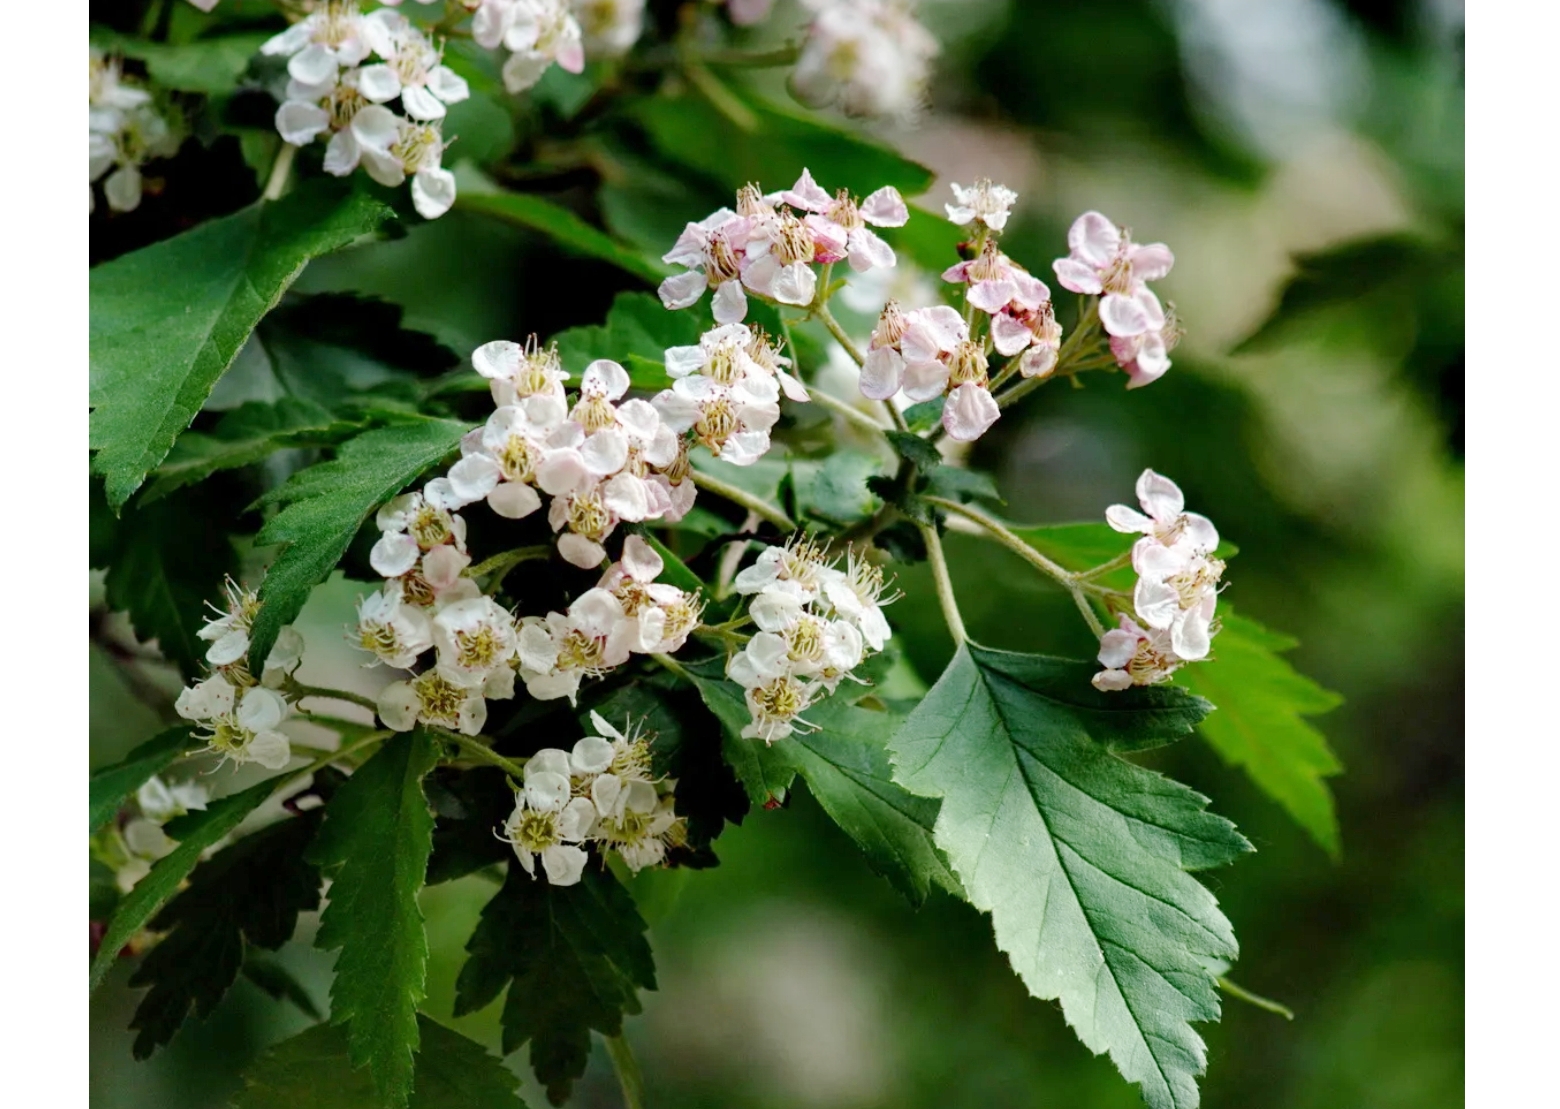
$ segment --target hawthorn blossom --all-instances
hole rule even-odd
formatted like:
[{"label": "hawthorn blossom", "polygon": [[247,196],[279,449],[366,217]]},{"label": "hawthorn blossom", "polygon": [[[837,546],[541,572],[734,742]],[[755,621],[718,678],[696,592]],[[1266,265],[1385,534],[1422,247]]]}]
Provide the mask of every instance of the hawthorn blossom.
[{"label": "hawthorn blossom", "polygon": [[902,390],[913,401],[926,401],[943,394],[949,382],[949,359],[970,337],[964,321],[954,309],[941,305],[902,312],[896,302],[890,301],[885,307],[873,334],[861,371],[860,390],[869,399],[886,400]]},{"label": "hawthorn blossom", "polygon": [[900,598],[898,593],[885,597],[886,585],[882,570],[853,549],[848,553],[845,571],[835,569],[823,577],[823,594],[836,615],[855,624],[869,650],[881,651],[892,633],[881,607]]},{"label": "hawthorn blossom", "polygon": [[525,398],[519,403],[498,408],[483,427],[476,446],[468,450],[463,442],[463,458],[450,469],[449,478],[453,493],[463,504],[483,499],[496,514],[509,519],[522,519],[542,506],[536,486],[539,471],[553,449],[553,436],[561,429],[568,415],[563,399],[548,393]]},{"label": "hawthorn blossom", "polygon": [[569,755],[560,749],[544,748],[528,760],[523,772],[524,784],[516,793],[515,808],[505,823],[502,838],[511,844],[518,860],[528,875],[535,876],[535,861],[539,857],[549,883],[561,886],[574,885],[580,880],[588,856],[579,843],[587,836],[596,817],[596,809],[591,800],[583,797],[571,798]]},{"label": "hawthorn blossom", "polygon": [[260,686],[234,687],[222,673],[216,673],[195,686],[186,688],[175,702],[175,710],[181,717],[203,726],[194,734],[205,741],[206,749],[237,765],[253,761],[268,769],[282,769],[291,758],[290,743],[278,727],[289,711],[288,703],[277,691]]},{"label": "hawthorn blossom", "polygon": [[420,655],[434,645],[430,619],[424,609],[403,600],[403,582],[392,579],[378,592],[359,599],[355,644],[373,656],[365,665],[371,667],[381,663],[395,668],[406,669],[414,665]]},{"label": "hawthorn blossom", "polygon": [[852,269],[860,273],[875,268],[892,268],[896,260],[893,250],[867,226],[900,227],[908,221],[908,208],[898,191],[890,185],[880,188],[859,202],[842,189],[832,197],[815,182],[806,168],[792,188],[779,194],[787,204],[811,213],[805,219],[817,242],[815,260],[825,263],[847,258]]},{"label": "hawthorn blossom", "polygon": [[[704,333],[698,346],[669,348],[666,353],[666,366],[674,384],[654,397],[653,404],[670,429],[678,433],[691,431],[696,439],[718,456],[739,465],[748,465],[762,457],[770,447],[769,432],[780,416],[778,398],[783,386],[789,396],[807,397],[800,383],[780,369],[780,362],[761,337],[742,324],[727,324]],[[768,358],[763,361],[753,358],[754,351]]]},{"label": "hawthorn blossom", "polygon": [[155,158],[176,154],[180,142],[175,130],[151,102],[151,93],[124,79],[118,59],[108,58],[93,48],[90,53],[89,147],[89,181],[94,183],[103,177],[104,194],[111,210],[122,213],[138,208],[144,186],[139,166]]},{"label": "hawthorn blossom", "polygon": [[571,376],[562,366],[556,343],[540,349],[537,338],[533,333],[524,347],[507,340],[493,341],[475,349],[471,361],[478,373],[490,380],[494,402],[498,407],[512,406],[534,396],[547,395],[555,397],[561,402],[565,400],[564,384]]},{"label": "hawthorn blossom", "polygon": [[409,175],[412,179],[411,191],[415,210],[426,219],[435,219],[447,212],[455,201],[456,185],[454,175],[440,165],[444,145],[438,124],[402,119],[380,104],[370,104],[357,111],[349,125],[364,167],[374,181],[389,187],[398,187]]},{"label": "hawthorn blossom", "polygon": [[[716,323],[733,323],[744,319],[748,304],[743,289],[743,262],[748,239],[748,221],[728,208],[722,208],[701,220],[689,223],[661,261],[685,267],[685,272],[665,278],[657,290],[664,307],[673,310],[689,307],[699,300],[707,288],[713,289],[712,306]],[[811,260],[810,248],[806,257]]]},{"label": "hawthorn blossom", "polygon": [[999,232],[1004,229],[1012,207],[1018,199],[1017,193],[1002,185],[993,183],[989,178],[980,178],[970,187],[962,187],[956,183],[950,184],[956,203],[945,205],[948,219],[955,224],[963,226],[977,221],[993,231]]},{"label": "hawthorn blossom", "polygon": [[1119,616],[1119,628],[1104,632],[1097,658],[1105,669],[1095,674],[1091,680],[1093,685],[1102,691],[1120,691],[1136,685],[1141,686],[1163,683],[1187,661],[1176,654],[1168,630],[1145,630],[1125,614]]},{"label": "hawthorn blossom", "polygon": [[572,0],[573,10],[582,32],[585,52],[593,57],[617,57],[627,52],[639,38],[644,26],[645,0]]},{"label": "hawthorn blossom", "polygon": [[518,634],[519,673],[530,695],[539,701],[568,697],[573,703],[583,678],[600,676],[626,661],[638,632],[619,599],[606,589],[594,588],[583,592],[569,607],[566,613],[550,612],[544,617],[527,616],[521,619]]},{"label": "hawthorn blossom", "polygon": [[385,62],[361,67],[357,77],[358,87],[369,101],[381,105],[399,97],[405,113],[414,120],[427,121],[442,119],[446,115],[447,105],[465,100],[471,95],[466,81],[442,63],[442,55],[406,17],[388,9],[379,9],[365,19],[365,31],[373,50]]},{"label": "hawthorn blossom", "polygon": [[1180,340],[1182,332],[1172,306],[1165,311],[1163,325],[1132,336],[1112,336],[1109,341],[1110,349],[1118,364],[1128,375],[1128,389],[1139,388],[1156,380],[1166,372],[1171,364],[1169,353]]},{"label": "hawthorn blossom", "polygon": [[585,59],[581,28],[571,10],[569,0],[510,0],[506,3],[486,0],[474,17],[473,34],[479,45],[490,48],[501,44],[512,52],[502,67],[502,76],[508,92],[518,93],[534,86],[554,62],[569,73],[582,73]]},{"label": "hawthorn blossom", "polygon": [[969,303],[993,317],[1008,308],[1032,313],[1051,300],[1048,286],[1001,252],[994,240],[988,239],[975,259],[957,263],[943,272],[943,281],[967,284],[966,297]]},{"label": "hawthorn blossom", "polygon": [[1225,563],[1200,552],[1153,543],[1142,547],[1141,542],[1134,550],[1134,567],[1140,575],[1133,594],[1134,608],[1140,620],[1155,630],[1169,630],[1173,649],[1178,656],[1191,662],[1204,658],[1209,654],[1218,590]]},{"label": "hawthorn blossom", "polygon": [[[469,686],[480,686],[498,669],[510,670],[509,663],[517,653],[517,635],[514,617],[490,597],[480,596],[459,601],[443,607],[432,619],[432,635],[438,651],[439,665],[449,677]],[[512,690],[512,669],[509,684]]]},{"label": "hawthorn blossom", "polygon": [[1136,491],[1142,513],[1124,505],[1113,505],[1106,509],[1106,521],[1117,532],[1143,535],[1134,549],[1153,543],[1191,553],[1209,553],[1217,548],[1219,541],[1217,529],[1208,518],[1199,514],[1185,512],[1185,496],[1175,482],[1146,468],[1136,481]]},{"label": "hawthorn blossom", "polygon": [[923,104],[931,73],[930,61],[940,50],[938,43],[899,0],[802,0],[815,16],[805,29],[801,53],[790,82],[799,98],[816,107],[836,101],[848,115],[903,116],[911,114]]},{"label": "hawthorn blossom", "polygon": [[1134,244],[1129,235],[1097,211],[1089,211],[1078,217],[1068,231],[1069,256],[1052,263],[1057,278],[1066,289],[1085,295],[1100,295],[1099,318],[1109,336],[1130,337],[1163,328],[1166,322],[1162,306],[1146,282],[1167,276],[1174,264],[1174,255],[1164,243]]},{"label": "hawthorn blossom", "polygon": [[1055,369],[1063,335],[1048,298],[1035,309],[1016,308],[1011,304],[991,318],[991,334],[994,348],[1005,357],[1020,354],[1019,369],[1023,377],[1044,377]]},{"label": "hawthorn blossom", "polygon": [[450,729],[468,735],[480,734],[487,717],[487,707],[483,687],[467,685],[464,675],[455,675],[441,666],[437,666],[411,679],[390,683],[380,691],[377,701],[378,716],[387,728],[396,731],[409,731],[420,722]]},{"label": "hawthorn blossom", "polygon": [[632,634],[628,636],[631,651],[643,653],[669,653],[680,650],[693,630],[699,626],[703,603],[698,596],[657,580],[664,571],[664,560],[642,536],[630,534],[625,541],[621,558],[605,572],[598,586],[618,599],[626,617],[633,625]]},{"label": "hawthorn blossom", "polygon": [[263,55],[288,57],[288,75],[304,86],[322,86],[334,80],[339,70],[353,68],[368,57],[372,49],[366,17],[362,13],[357,0],[325,0],[324,4],[284,31],[263,43],[259,49]]},{"label": "hawthorn blossom", "polygon": [[191,811],[204,811],[210,799],[207,789],[198,781],[190,780],[169,784],[154,774],[136,792],[137,803],[143,816],[160,824]]}]

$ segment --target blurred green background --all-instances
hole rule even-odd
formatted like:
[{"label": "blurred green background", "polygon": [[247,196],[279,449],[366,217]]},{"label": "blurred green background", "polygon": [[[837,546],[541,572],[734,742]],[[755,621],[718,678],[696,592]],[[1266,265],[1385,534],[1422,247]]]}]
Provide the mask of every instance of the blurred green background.
[{"label": "blurred green background", "polygon": [[[1302,640],[1290,661],[1347,700],[1319,722],[1347,769],[1335,780],[1345,852],[1336,865],[1199,739],[1157,753],[1153,763],[1209,795],[1259,848],[1234,868],[1206,875],[1243,943],[1234,979],[1295,1009],[1294,1023],[1230,1000],[1222,1024],[1207,1027],[1209,1109],[1430,1109],[1463,1104],[1463,928],[1462,5],[1454,0],[1113,0],[944,0],[919,7],[945,46],[930,113],[919,125],[879,132],[940,175],[922,206],[939,209],[950,182],[990,175],[1022,194],[1005,249],[1044,276],[1077,212],[1097,207],[1147,241],[1170,242],[1179,261],[1161,288],[1188,329],[1171,373],[1151,388],[1122,395],[1117,377],[1041,391],[979,443],[973,462],[996,471],[1012,518],[1036,523],[1090,518],[1129,495],[1144,465],[1172,476],[1240,549],[1225,597],[1247,614]],[[974,910],[939,893],[912,913],[800,789],[786,811],[754,813],[720,839],[717,870],[645,874],[635,887],[651,926],[661,988],[627,1025],[657,1107],[1130,1107],[1141,1103],[1108,1062],[1079,1046],[1054,1006],[1028,998]],[[611,293],[591,291],[558,309],[538,239],[457,212],[402,239],[311,266],[299,289],[378,291],[463,353],[478,341],[596,319]],[[306,1024],[241,980],[216,1011],[146,1065],[131,1062],[126,1025],[135,1002],[123,969],[92,999],[92,1104],[99,1109],[217,1109],[255,1053]],[[1091,647],[1067,600],[998,549],[957,534],[947,544],[970,633],[993,646],[1084,655]],[[111,761],[159,726],[112,619],[93,623],[93,764]],[[447,1020],[463,943],[491,886],[473,877],[425,893],[433,960],[429,1012]],[[951,652],[928,582],[911,569],[891,615],[913,665],[929,683]],[[356,673],[339,634],[356,589],[339,581],[318,591],[304,619],[314,678]],[[313,919],[280,956],[325,1003],[330,958],[311,948]],[[571,1105],[620,1104],[601,1051]],[[454,1025],[496,1046],[496,1006]]]}]

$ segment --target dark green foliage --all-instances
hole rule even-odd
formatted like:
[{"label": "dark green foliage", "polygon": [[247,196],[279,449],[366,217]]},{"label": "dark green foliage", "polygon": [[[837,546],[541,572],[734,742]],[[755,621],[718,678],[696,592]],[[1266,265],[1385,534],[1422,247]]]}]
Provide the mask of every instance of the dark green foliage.
[{"label": "dark green foliage", "polygon": [[127,800],[146,782],[173,762],[192,746],[189,726],[180,725],[161,732],[137,747],[118,762],[93,772],[90,779],[89,792],[91,815],[91,831],[95,833],[112,819]]}]

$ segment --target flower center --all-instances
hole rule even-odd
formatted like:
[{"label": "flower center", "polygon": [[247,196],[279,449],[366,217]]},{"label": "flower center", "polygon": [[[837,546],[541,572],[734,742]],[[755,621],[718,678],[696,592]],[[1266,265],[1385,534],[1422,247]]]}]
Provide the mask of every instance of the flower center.
[{"label": "flower center", "polygon": [[751,338],[746,348],[748,356],[763,370],[769,373],[776,373],[781,363],[778,345],[773,344],[769,335],[760,327],[754,324],[751,328]]},{"label": "flower center", "polygon": [[393,655],[397,653],[399,646],[399,637],[391,624],[383,621],[372,621],[360,625],[358,640],[360,646],[365,650],[380,656]]},{"label": "flower center", "polygon": [[864,225],[864,221],[855,202],[846,190],[840,189],[835,198],[826,211],[827,217],[849,230],[859,229]]},{"label": "flower center", "polygon": [[430,670],[416,678],[413,683],[413,689],[419,698],[422,718],[428,721],[449,726],[458,726],[460,710],[467,698],[467,692],[447,679],[436,670]]},{"label": "flower center", "polygon": [[347,128],[361,108],[367,104],[367,100],[355,86],[339,82],[326,96],[325,107],[330,119],[330,126],[333,131],[340,131]]},{"label": "flower center", "polygon": [[736,194],[736,209],[739,215],[749,219],[762,218],[775,215],[774,210],[765,200],[756,184],[750,183],[741,187]]},{"label": "flower center", "polygon": [[453,537],[453,522],[448,513],[424,502],[408,525],[408,531],[418,543],[421,549],[426,550],[441,545]]},{"label": "flower center", "polygon": [[949,363],[949,382],[951,387],[971,383],[983,386],[987,384],[987,359],[980,343],[969,340],[964,340],[958,344],[952,353]]},{"label": "flower center", "polygon": [[604,671],[605,650],[603,642],[587,635],[578,629],[572,629],[565,636],[560,646],[556,665],[559,671],[578,670],[591,675]]},{"label": "flower center", "polygon": [[811,231],[802,220],[789,213],[780,215],[778,222],[774,248],[783,264],[790,265],[799,262],[812,262],[815,251],[815,245]]},{"label": "flower center", "polygon": [[442,145],[439,130],[431,125],[421,124],[407,124],[403,128],[399,138],[390,151],[401,163],[407,174],[414,174],[423,168],[436,165],[442,152]]},{"label": "flower center", "polygon": [[740,272],[738,260],[734,250],[726,236],[720,232],[713,232],[705,248],[705,269],[708,283],[713,287],[738,277]]},{"label": "flower center", "polygon": [[214,750],[227,754],[235,754],[242,751],[254,737],[253,733],[239,724],[234,716],[224,716],[213,721],[207,744]]},{"label": "flower center", "polygon": [[702,406],[694,430],[700,442],[717,452],[732,434],[738,430],[739,421],[729,397],[719,396]]},{"label": "flower center", "polygon": [[734,384],[741,375],[741,370],[737,360],[739,344],[732,341],[723,341],[711,352],[705,368],[705,375],[718,384],[729,387]]},{"label": "flower center", "polygon": [[454,634],[456,663],[465,669],[478,670],[490,669],[498,663],[503,653],[503,647],[498,630],[487,623],[470,632],[461,631]]},{"label": "flower center", "polygon": [[314,42],[333,48],[339,47],[354,34],[360,15],[357,0],[328,0],[322,18],[317,25],[313,35]]},{"label": "flower center", "polygon": [[1128,258],[1131,241],[1124,236],[1114,257],[1101,278],[1104,291],[1109,294],[1128,296],[1133,294],[1135,285],[1132,266]]},{"label": "flower center", "polygon": [[783,723],[792,719],[806,707],[807,701],[804,687],[789,675],[783,675],[766,684],[753,689],[753,701],[756,715],[760,723]]},{"label": "flower center", "polygon": [[499,453],[498,460],[501,471],[508,481],[530,484],[535,480],[535,467],[538,460],[538,453],[524,437],[519,435],[511,435],[504,443]]},{"label": "flower center", "polygon": [[437,600],[436,590],[418,570],[414,569],[401,577],[404,601],[419,607],[429,607]]},{"label": "flower center", "polygon": [[788,634],[789,651],[788,656],[794,663],[815,664],[822,662],[824,655],[824,628],[822,622],[815,617],[803,616]]},{"label": "flower center", "polygon": [[617,422],[617,414],[610,401],[603,395],[595,393],[582,395],[571,416],[588,434],[615,426]]},{"label": "flower center", "polygon": [[599,541],[604,537],[610,522],[610,515],[603,503],[598,491],[591,489],[571,496],[568,508],[568,524],[571,531],[593,541]]},{"label": "flower center", "polygon": [[871,338],[870,345],[873,349],[898,346],[907,330],[908,323],[896,300],[890,300],[885,306]]},{"label": "flower center", "polygon": [[994,239],[988,239],[984,245],[980,256],[971,263],[967,272],[972,281],[996,280],[1001,278],[1010,264],[1000,252]]},{"label": "flower center", "polygon": [[507,830],[512,841],[534,855],[562,841],[558,832],[555,813],[526,809],[513,819]]}]

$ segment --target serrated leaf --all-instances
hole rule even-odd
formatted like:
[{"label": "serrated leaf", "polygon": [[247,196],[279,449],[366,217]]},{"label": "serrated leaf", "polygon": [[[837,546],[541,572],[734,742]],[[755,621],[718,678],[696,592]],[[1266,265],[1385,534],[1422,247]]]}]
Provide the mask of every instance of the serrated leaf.
[{"label": "serrated leaf", "polygon": [[756,117],[759,126],[751,132],[735,129],[708,101],[691,95],[649,97],[632,106],[631,114],[644,126],[655,146],[667,157],[701,171],[733,191],[752,181],[766,191],[790,188],[806,167],[826,190],[844,188],[863,196],[883,186],[894,186],[907,197],[922,193],[931,185],[932,171],[859,134],[834,125],[813,114],[734,93]]},{"label": "serrated leaf", "polygon": [[288,969],[273,960],[251,956],[246,958],[242,967],[242,973],[245,978],[273,999],[289,1001],[307,1016],[316,1021],[323,1020],[324,1016],[306,989]]},{"label": "serrated leaf", "polygon": [[154,473],[154,480],[142,497],[141,504],[150,504],[179,488],[202,481],[213,473],[260,463],[278,449],[303,445],[326,445],[360,429],[361,425],[339,419],[321,406],[307,400],[285,397],[273,404],[250,401],[225,414],[209,433],[187,432],[178,438],[167,457]]},{"label": "serrated leaf", "polygon": [[517,224],[546,235],[571,252],[607,262],[652,284],[657,284],[672,271],[671,267],[652,260],[587,223],[572,211],[535,195],[508,192],[461,194],[456,207]]},{"label": "serrated leaf", "polygon": [[742,736],[741,731],[752,721],[742,688],[725,677],[723,659],[686,666],[705,704],[722,724],[722,754],[744,788],[752,804],[765,807],[774,807],[782,803],[795,775],[795,767],[772,745],[761,740]]},{"label": "serrated leaf", "polygon": [[470,956],[459,974],[454,1012],[458,1016],[486,1007],[508,988],[502,1015],[504,1053],[511,1053],[529,1041],[531,1066],[555,1105],[564,1103],[574,1080],[583,1074],[589,1054],[591,1029],[608,1036],[620,1034],[623,1014],[640,1012],[637,989],[655,989],[653,958],[633,899],[610,872],[588,865],[579,884],[555,887],[543,876],[531,877],[513,860],[505,884],[486,906],[466,949]]},{"label": "serrated leaf", "polygon": [[208,645],[197,637],[210,600],[220,596],[224,576],[237,568],[238,556],[225,529],[230,526],[231,506],[220,503],[208,490],[193,490],[187,495],[149,505],[137,501],[113,527],[105,580],[105,598],[110,608],[127,613],[139,639],[156,642],[164,655],[179,666],[186,679],[199,675]]},{"label": "serrated leaf", "polygon": [[935,444],[916,434],[895,430],[889,430],[884,433],[893,447],[900,456],[924,469],[930,470],[940,465],[942,458]]},{"label": "serrated leaf", "polygon": [[1220,611],[1221,630],[1213,641],[1212,659],[1177,671],[1179,683],[1214,702],[1219,710],[1200,723],[1198,730],[1228,764],[1243,768],[1263,792],[1279,803],[1328,854],[1336,858],[1341,848],[1334,802],[1324,779],[1343,770],[1323,735],[1303,718],[1336,709],[1342,699],[1293,669],[1280,655],[1296,646],[1296,641],[1233,613],[1226,604]]},{"label": "serrated leaf", "polygon": [[163,731],[135,748],[120,761],[93,772],[90,777],[89,796],[91,815],[91,832],[95,833],[112,819],[128,798],[152,777],[162,771],[192,746],[189,725],[180,725]]},{"label": "serrated leaf", "polygon": [[646,391],[658,391],[672,385],[665,369],[665,352],[668,347],[698,344],[701,332],[699,320],[693,313],[668,311],[653,294],[619,293],[609,310],[605,324],[572,328],[554,335],[565,368],[576,376],[593,360],[605,358],[621,363],[629,373],[632,387]]},{"label": "serrated leaf", "polygon": [[150,950],[128,982],[131,987],[150,986],[137,1008],[129,1027],[138,1031],[132,1050],[137,1059],[148,1058],[156,1047],[167,1044],[192,1010],[201,1017],[208,1016],[236,979],[249,946],[277,950],[292,937],[299,912],[313,911],[319,904],[320,873],[302,857],[319,824],[318,810],[268,826],[221,850],[194,871],[189,884],[149,924],[151,930],[167,934]]},{"label": "serrated leaf", "polygon": [[373,230],[393,213],[386,206],[359,193],[342,194],[338,187],[303,187],[281,201],[261,203],[91,269],[90,280],[90,440],[94,471],[105,475],[108,500],[116,512],[167,454],[176,438],[188,425],[261,317],[272,308],[310,259],[343,246]]},{"label": "serrated leaf", "polygon": [[868,483],[892,465],[879,457],[859,451],[842,449],[832,453],[819,464],[798,460],[792,463],[791,471],[795,483],[798,502],[810,515],[835,523],[851,523],[872,514],[881,503]]},{"label": "serrated leaf", "polygon": [[285,507],[263,527],[256,540],[261,544],[281,544],[285,546],[267,571],[258,596],[262,604],[251,633],[250,665],[259,673],[280,629],[298,616],[312,588],[332,571],[369,515],[456,447],[467,426],[453,421],[423,418],[407,419],[358,435],[341,446],[335,459],[302,470],[265,498],[266,503],[282,503]]},{"label": "serrated leaf", "polygon": [[193,812],[164,828],[165,832],[180,842],[172,852],[154,864],[151,869],[120,902],[104,933],[99,949],[91,964],[90,978],[92,989],[97,987],[122,948],[178,890],[181,884],[194,868],[201,854],[231,832],[281,784],[289,780],[286,776],[279,776],[210,803],[204,811]]},{"label": "serrated leaf", "polygon": [[931,400],[911,405],[904,410],[907,425],[912,432],[928,431],[940,424],[946,398],[938,397]]},{"label": "serrated leaf", "polygon": [[942,798],[935,836],[975,907],[991,913],[997,942],[1034,996],[1061,1002],[1064,1015],[1087,1048],[1109,1054],[1124,1076],[1140,1086],[1151,1109],[1192,1109],[1199,1103],[1195,1077],[1205,1069],[1206,1049],[1189,1022],[1219,1019],[1219,998],[1204,958],[1234,959],[1239,950],[1213,895],[1187,871],[1227,863],[1251,848],[1231,823],[1206,811],[1205,797],[1113,754],[1172,741],[1195,727],[1211,706],[1178,689],[1157,687],[1102,694],[1088,683],[1094,664],[1004,652],[966,644],[890,744],[897,781],[917,795]]},{"label": "serrated leaf", "polygon": [[[352,1067],[346,1037],[340,1028],[321,1024],[267,1049],[242,1077],[246,1087],[229,1102],[231,1109],[384,1109],[367,1072]],[[519,1080],[480,1045],[424,1015],[417,1014],[417,1027],[423,1048],[418,1056],[409,1109],[526,1109],[516,1092]]]},{"label": "serrated leaf", "polygon": [[425,994],[427,942],[417,896],[425,882],[434,821],[421,782],[440,755],[433,737],[420,728],[393,736],[339,788],[325,809],[324,824],[308,855],[333,877],[328,905],[322,914],[315,945],[325,950],[340,950],[331,991],[333,1024],[345,1025],[353,1066],[368,1066],[383,1103],[391,1109],[403,1109],[412,1090],[414,1061],[419,1046],[417,1008]]}]

